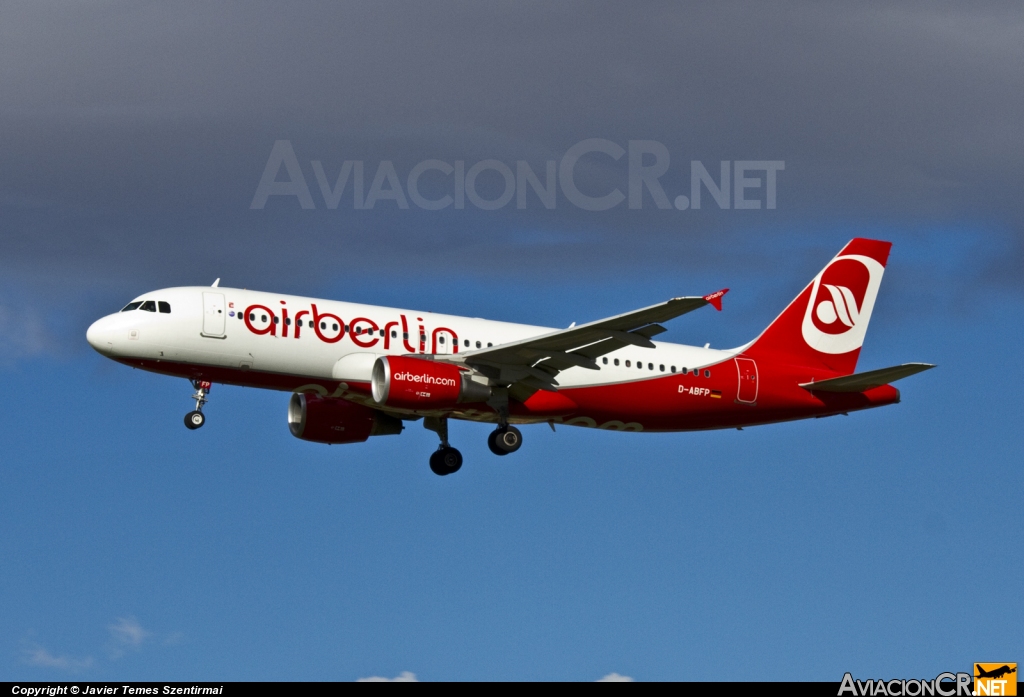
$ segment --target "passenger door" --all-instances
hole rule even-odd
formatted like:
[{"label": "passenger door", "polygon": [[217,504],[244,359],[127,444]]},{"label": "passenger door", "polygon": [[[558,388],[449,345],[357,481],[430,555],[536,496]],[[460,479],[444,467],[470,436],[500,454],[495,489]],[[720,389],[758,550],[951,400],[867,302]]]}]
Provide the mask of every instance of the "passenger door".
[{"label": "passenger door", "polygon": [[225,299],[223,294],[211,292],[203,292],[203,302],[204,310],[202,335],[207,337],[218,338],[225,338],[226,317],[225,310]]}]

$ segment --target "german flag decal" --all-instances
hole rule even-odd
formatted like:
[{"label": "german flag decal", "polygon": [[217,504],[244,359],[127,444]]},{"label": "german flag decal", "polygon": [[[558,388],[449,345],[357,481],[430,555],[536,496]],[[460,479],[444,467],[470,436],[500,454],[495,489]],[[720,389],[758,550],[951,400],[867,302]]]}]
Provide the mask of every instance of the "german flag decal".
[{"label": "german flag decal", "polygon": [[710,395],[712,399],[713,398],[719,399],[723,396],[722,395],[721,391],[716,390],[712,390]]}]

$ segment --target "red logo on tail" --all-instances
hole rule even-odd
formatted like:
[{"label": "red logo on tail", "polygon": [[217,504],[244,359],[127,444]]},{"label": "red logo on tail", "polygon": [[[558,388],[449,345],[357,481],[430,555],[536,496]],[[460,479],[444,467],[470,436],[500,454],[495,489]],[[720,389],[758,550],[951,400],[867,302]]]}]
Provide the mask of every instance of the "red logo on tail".
[{"label": "red logo on tail", "polygon": [[839,256],[831,262],[814,281],[802,325],[803,338],[809,347],[821,353],[836,355],[848,353],[861,347],[885,267],[875,259],[860,255]]},{"label": "red logo on tail", "polygon": [[816,328],[823,333],[834,335],[842,334],[852,329],[860,323],[865,295],[871,279],[867,268],[861,262],[850,259],[840,259],[829,266],[823,273],[813,301],[812,319]]}]

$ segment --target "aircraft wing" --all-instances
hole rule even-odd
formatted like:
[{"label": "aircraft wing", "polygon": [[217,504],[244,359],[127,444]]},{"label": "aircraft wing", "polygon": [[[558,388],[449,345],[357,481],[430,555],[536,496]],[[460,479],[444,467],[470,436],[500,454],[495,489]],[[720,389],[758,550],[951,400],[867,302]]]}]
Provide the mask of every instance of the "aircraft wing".
[{"label": "aircraft wing", "polygon": [[658,323],[675,318],[709,304],[721,311],[721,300],[728,288],[706,296],[681,297],[623,314],[535,337],[462,354],[457,359],[492,379],[510,384],[519,383],[528,388],[555,391],[558,384],[554,377],[561,371],[573,367],[599,370],[596,358],[628,345],[649,348],[655,348],[650,338],[667,330]]},{"label": "aircraft wing", "polygon": [[919,363],[910,363],[901,365],[818,381],[799,384],[805,389],[813,391],[836,392],[862,392],[870,389],[888,384],[897,380],[926,370],[935,367],[933,364]]}]

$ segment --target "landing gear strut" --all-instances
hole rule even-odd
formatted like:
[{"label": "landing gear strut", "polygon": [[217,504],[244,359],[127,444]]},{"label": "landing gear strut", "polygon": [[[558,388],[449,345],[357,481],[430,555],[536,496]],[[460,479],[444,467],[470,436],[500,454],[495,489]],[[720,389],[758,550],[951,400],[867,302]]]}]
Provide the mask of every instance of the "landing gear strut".
[{"label": "landing gear strut", "polygon": [[196,409],[185,415],[184,422],[187,428],[194,430],[203,426],[205,422],[205,417],[202,412],[202,408],[208,401],[207,397],[211,387],[211,383],[207,381],[195,380],[191,380],[193,387],[196,391],[191,398],[196,400]]},{"label": "landing gear strut", "polygon": [[444,476],[458,471],[462,467],[463,459],[460,451],[450,446],[448,439],[448,417],[426,417],[424,421],[424,427],[437,433],[440,439],[440,444],[438,448],[430,457],[430,469],[439,476]]},{"label": "landing gear strut", "polygon": [[487,403],[498,412],[498,427],[489,435],[487,440],[488,448],[496,455],[503,456],[517,451],[522,446],[522,434],[518,429],[508,423],[509,414],[507,389],[495,389],[492,393],[492,397]]}]

